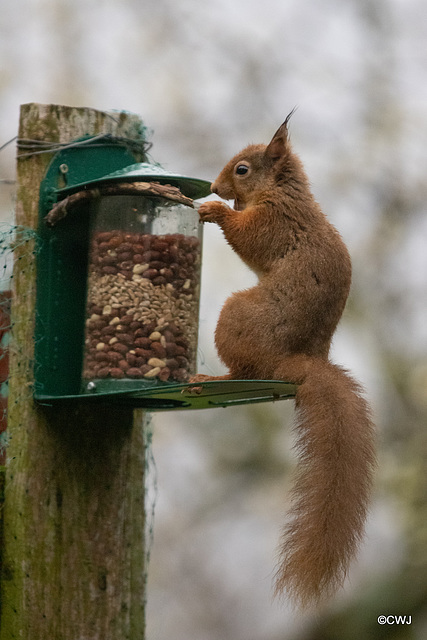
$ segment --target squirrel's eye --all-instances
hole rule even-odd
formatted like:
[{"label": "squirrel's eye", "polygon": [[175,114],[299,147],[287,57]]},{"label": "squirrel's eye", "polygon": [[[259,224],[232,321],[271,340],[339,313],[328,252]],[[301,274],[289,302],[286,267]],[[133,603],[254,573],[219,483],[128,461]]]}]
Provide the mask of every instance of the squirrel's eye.
[{"label": "squirrel's eye", "polygon": [[237,166],[235,170],[235,173],[239,175],[243,175],[247,173],[249,171],[249,167],[247,165],[241,164]]}]

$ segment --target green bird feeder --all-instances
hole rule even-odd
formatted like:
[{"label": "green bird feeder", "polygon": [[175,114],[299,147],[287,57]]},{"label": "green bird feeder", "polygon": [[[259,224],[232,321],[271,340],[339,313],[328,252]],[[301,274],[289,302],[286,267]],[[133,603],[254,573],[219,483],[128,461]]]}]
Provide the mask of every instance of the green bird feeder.
[{"label": "green bird feeder", "polygon": [[152,410],[205,408],[289,398],[295,395],[295,386],[281,381],[222,381],[197,384],[199,393],[193,394],[188,380],[196,370],[203,227],[192,201],[210,194],[210,182],[167,172],[155,164],[137,163],[131,150],[106,137],[94,145],[84,138],[55,155],[40,186],[39,225],[39,243],[37,255],[37,293],[35,347],[35,398],[39,403],[72,402],[123,403]]}]

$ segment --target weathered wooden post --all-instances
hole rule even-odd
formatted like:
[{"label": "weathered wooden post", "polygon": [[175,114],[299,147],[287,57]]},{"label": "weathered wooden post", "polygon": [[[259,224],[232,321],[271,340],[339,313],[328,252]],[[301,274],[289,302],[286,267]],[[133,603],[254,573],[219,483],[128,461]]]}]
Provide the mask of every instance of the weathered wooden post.
[{"label": "weathered wooden post", "polygon": [[[23,639],[30,640],[101,640],[142,639],[144,635],[145,568],[144,531],[144,414],[127,406],[102,406],[76,403],[68,406],[38,406],[33,399],[34,368],[33,364],[36,279],[35,256],[27,245],[15,251],[12,312],[13,341],[10,353],[9,439],[4,518],[4,562],[2,580],[1,640]],[[34,146],[18,159],[18,184],[16,224],[35,230],[38,224],[38,189],[52,156],[48,153],[33,153],[44,149],[41,144],[69,143],[83,136],[109,133],[129,139],[141,140],[141,120],[133,115],[51,105],[26,104],[22,107],[18,139],[34,141]]]}]

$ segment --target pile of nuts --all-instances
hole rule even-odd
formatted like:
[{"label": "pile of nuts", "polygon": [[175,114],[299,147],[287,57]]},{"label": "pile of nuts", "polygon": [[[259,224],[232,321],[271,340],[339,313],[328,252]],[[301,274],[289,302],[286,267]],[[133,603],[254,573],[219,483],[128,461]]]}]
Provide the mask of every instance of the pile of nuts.
[{"label": "pile of nuts", "polygon": [[83,376],[87,380],[106,378],[155,379],[172,382],[185,382],[195,370],[200,279],[200,243],[197,237],[178,234],[156,235],[124,232],[115,230],[95,233],[92,242],[89,265],[86,331]]}]

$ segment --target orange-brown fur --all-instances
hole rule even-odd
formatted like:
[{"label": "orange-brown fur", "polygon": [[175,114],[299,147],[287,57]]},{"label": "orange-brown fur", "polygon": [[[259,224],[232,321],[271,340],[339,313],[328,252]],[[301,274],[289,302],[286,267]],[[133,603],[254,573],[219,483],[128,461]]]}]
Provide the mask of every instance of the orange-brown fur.
[{"label": "orange-brown fur", "polygon": [[335,228],[330,224],[312,195],[302,163],[292,150],[288,136],[288,117],[268,145],[250,145],[229,162],[212,185],[212,191],[225,199],[235,199],[234,209],[219,201],[204,202],[199,209],[201,220],[219,224],[230,245],[259,277],[259,282],[253,288],[235,293],[226,301],[220,315],[215,334],[218,353],[229,369],[229,375],[216,377],[197,375],[191,381],[218,379],[278,379],[299,384],[296,399],[297,418],[296,433],[299,461],[290,518],[281,538],[275,588],[276,594],[288,593],[295,602],[304,606],[316,604],[331,594],[342,584],[363,533],[375,461],[373,427],[368,406],[357,383],[341,368],[329,362],[328,356],[332,337],[344,309],[350,286],[351,264],[347,249]]}]

